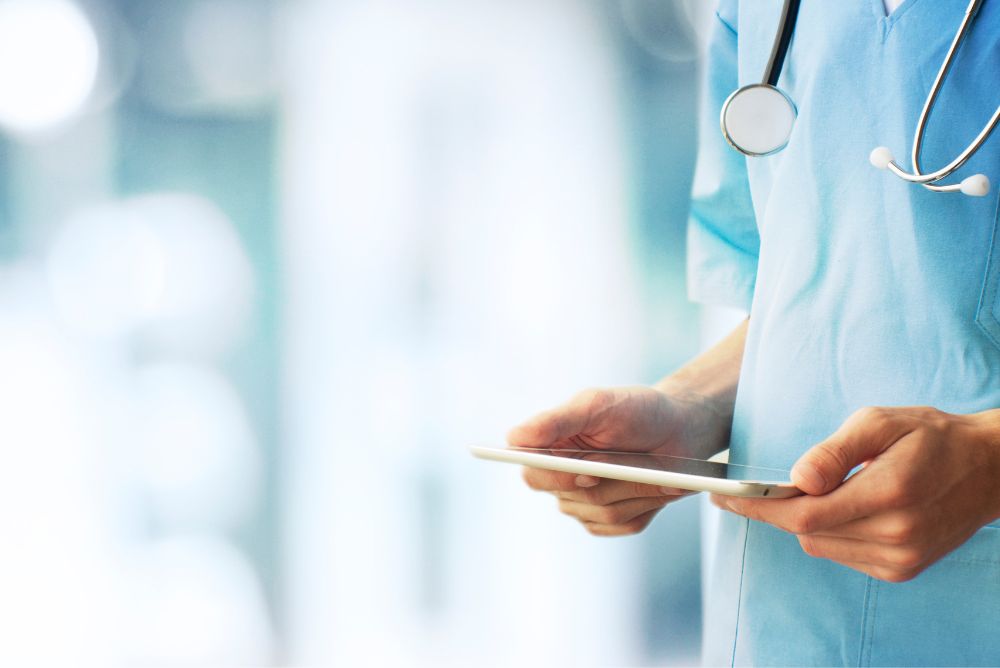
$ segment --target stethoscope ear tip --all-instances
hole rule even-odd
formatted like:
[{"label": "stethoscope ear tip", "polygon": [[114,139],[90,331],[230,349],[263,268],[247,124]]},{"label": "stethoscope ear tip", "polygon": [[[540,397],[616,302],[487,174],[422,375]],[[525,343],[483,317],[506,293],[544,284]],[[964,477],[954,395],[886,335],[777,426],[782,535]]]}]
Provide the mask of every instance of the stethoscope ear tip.
[{"label": "stethoscope ear tip", "polygon": [[869,156],[869,160],[874,167],[881,169],[887,169],[890,162],[893,162],[894,158],[889,148],[884,146],[879,146],[872,150]]},{"label": "stethoscope ear tip", "polygon": [[974,174],[962,180],[960,184],[960,189],[963,194],[970,196],[975,196],[979,197],[987,195],[989,193],[991,186],[989,179],[985,174]]}]

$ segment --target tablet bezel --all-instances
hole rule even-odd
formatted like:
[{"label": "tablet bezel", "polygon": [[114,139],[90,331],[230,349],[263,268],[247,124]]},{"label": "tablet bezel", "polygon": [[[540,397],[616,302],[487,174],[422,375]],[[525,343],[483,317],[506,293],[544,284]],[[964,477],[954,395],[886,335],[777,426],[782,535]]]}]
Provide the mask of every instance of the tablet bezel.
[{"label": "tablet bezel", "polygon": [[[519,449],[477,445],[470,447],[471,454],[481,459],[517,464],[525,466],[598,477],[672,487],[698,492],[710,492],[729,496],[783,498],[795,496],[802,494],[791,482],[779,483],[744,480],[734,480],[636,467],[590,460],[561,457],[540,452],[533,452],[531,448]],[[720,462],[721,458],[717,456],[706,461]]]}]

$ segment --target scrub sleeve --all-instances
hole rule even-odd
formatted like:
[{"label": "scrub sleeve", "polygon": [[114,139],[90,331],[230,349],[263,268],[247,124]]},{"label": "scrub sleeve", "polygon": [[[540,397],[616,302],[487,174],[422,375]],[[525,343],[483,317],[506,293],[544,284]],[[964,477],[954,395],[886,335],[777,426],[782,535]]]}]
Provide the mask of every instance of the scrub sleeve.
[{"label": "scrub sleeve", "polygon": [[[694,301],[712,305],[736,308],[749,312],[756,278],[759,239],[750,192],[745,158],[726,144],[718,127],[709,123],[701,123],[698,156],[688,230],[688,250],[687,281],[689,297]],[[702,112],[706,118],[722,107],[724,100],[737,86],[736,2],[722,2],[716,14],[709,45],[707,79]]]}]

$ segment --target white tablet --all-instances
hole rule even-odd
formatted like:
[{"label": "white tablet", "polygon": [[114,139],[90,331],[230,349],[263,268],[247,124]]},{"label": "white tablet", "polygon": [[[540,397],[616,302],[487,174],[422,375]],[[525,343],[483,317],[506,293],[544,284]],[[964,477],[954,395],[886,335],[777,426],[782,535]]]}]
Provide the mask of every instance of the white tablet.
[{"label": "white tablet", "polygon": [[718,456],[708,460],[694,459],[659,454],[596,450],[549,449],[536,448],[474,446],[469,449],[477,458],[518,464],[530,467],[699,491],[703,491],[732,496],[782,498],[802,494],[790,481],[789,472],[783,470],[730,464]]}]

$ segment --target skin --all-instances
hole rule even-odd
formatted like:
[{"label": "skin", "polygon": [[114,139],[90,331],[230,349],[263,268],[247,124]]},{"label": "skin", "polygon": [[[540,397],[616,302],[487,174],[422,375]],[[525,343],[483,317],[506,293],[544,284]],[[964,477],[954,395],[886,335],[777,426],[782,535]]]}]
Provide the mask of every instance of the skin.
[{"label": "skin", "polygon": [[[740,363],[747,329],[745,322],[714,348],[654,386],[586,390],[578,394],[565,404],[540,414],[511,430],[507,438],[509,445],[524,447],[590,449],[597,451],[611,449],[650,452],[705,458],[727,447]],[[644,529],[663,506],[690,493],[685,491],[648,485],[538,469],[525,468],[524,480],[532,489],[551,493],[557,498],[560,510],[578,520],[594,535],[617,536],[634,534]]]},{"label": "skin", "polygon": [[[758,521],[766,522],[797,536],[802,549],[811,556],[828,559],[887,582],[909,581],[967,540],[984,525],[1000,517],[1000,410],[958,416],[927,407],[869,408],[859,410],[828,438],[810,449],[792,468],[792,482],[807,494],[793,499],[770,500],[742,499],[712,495],[712,502],[719,507]],[[845,481],[848,471],[863,463],[863,469]]]},{"label": "skin", "polygon": [[[868,407],[855,413],[832,435],[809,449],[792,468],[792,481],[805,495],[789,499],[751,499],[711,495],[712,502],[724,510],[773,525],[797,536],[806,555],[830,560],[888,582],[908,581],[963,543],[984,525],[1000,518],[1000,409],[969,415],[950,414],[930,407]],[[746,333],[746,321],[725,340],[655,386],[588,390],[510,430],[507,441],[514,446],[655,452],[705,458],[726,447]],[[664,506],[690,493],[682,490],[526,468],[523,477],[530,488],[554,494],[561,511],[581,522],[591,534],[603,536],[631,535],[642,531]],[[847,479],[847,474],[859,465],[864,467]]]}]

